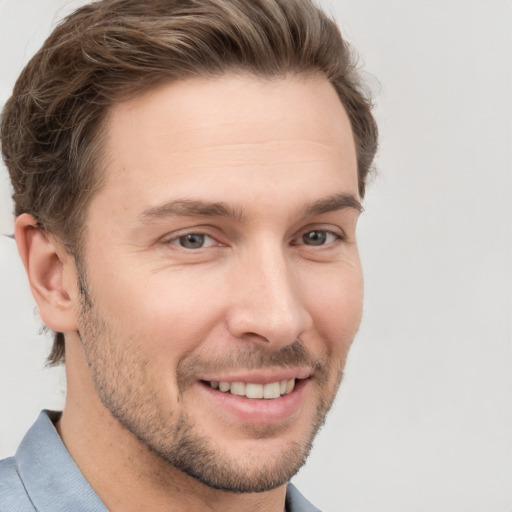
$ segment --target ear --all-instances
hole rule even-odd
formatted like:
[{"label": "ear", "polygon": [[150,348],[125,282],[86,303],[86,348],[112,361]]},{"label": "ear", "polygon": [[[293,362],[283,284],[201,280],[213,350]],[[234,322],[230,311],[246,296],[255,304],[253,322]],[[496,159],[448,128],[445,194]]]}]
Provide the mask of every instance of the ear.
[{"label": "ear", "polygon": [[45,325],[56,332],[71,332],[77,330],[76,314],[78,297],[77,274],[74,258],[68,254],[56,238],[38,227],[37,222],[34,217],[28,214],[22,214],[16,218],[15,227],[15,238],[28,278],[32,294],[37,302],[40,316]]}]

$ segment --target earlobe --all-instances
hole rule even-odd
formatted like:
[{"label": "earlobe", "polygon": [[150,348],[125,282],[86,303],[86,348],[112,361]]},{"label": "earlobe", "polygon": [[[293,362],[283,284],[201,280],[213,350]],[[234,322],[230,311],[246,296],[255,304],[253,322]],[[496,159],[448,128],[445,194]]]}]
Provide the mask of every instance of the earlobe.
[{"label": "earlobe", "polygon": [[38,305],[39,315],[47,327],[57,332],[71,332],[77,329],[76,319],[77,279],[76,269],[73,258],[64,249],[53,236],[49,234],[39,227],[34,217],[28,214],[23,214],[17,217],[15,227],[15,237],[19,252],[27,274],[32,294]]}]

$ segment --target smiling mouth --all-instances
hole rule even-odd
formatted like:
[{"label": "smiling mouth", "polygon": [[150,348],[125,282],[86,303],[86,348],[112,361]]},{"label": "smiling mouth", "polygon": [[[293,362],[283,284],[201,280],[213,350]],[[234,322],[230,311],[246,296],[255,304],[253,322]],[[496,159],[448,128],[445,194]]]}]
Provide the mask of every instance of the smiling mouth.
[{"label": "smiling mouth", "polygon": [[292,378],[292,379],[277,381],[265,384],[245,382],[202,381],[212,388],[221,392],[252,399],[276,399],[293,391],[297,380],[304,380]]}]

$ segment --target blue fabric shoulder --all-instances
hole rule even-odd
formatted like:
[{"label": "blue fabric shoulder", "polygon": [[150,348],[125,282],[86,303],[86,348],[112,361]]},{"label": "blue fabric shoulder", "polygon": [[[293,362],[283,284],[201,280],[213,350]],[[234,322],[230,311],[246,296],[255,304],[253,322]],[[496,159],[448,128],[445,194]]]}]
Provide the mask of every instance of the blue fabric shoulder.
[{"label": "blue fabric shoulder", "polygon": [[14,456],[0,461],[0,512],[34,512],[36,510],[29,498],[23,484],[17,469],[16,462]]}]

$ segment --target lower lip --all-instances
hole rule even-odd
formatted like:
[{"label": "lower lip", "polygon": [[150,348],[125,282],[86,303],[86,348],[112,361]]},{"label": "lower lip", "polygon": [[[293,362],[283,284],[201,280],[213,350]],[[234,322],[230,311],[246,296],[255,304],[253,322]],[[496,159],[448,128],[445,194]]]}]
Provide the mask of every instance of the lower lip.
[{"label": "lower lip", "polygon": [[246,423],[264,425],[281,422],[290,418],[299,412],[303,402],[305,389],[309,384],[309,380],[305,379],[297,381],[293,390],[287,394],[275,399],[250,399],[246,397],[234,395],[229,392],[223,392],[214,389],[203,383],[197,384],[201,389],[215,405],[217,407],[242,420]]}]

